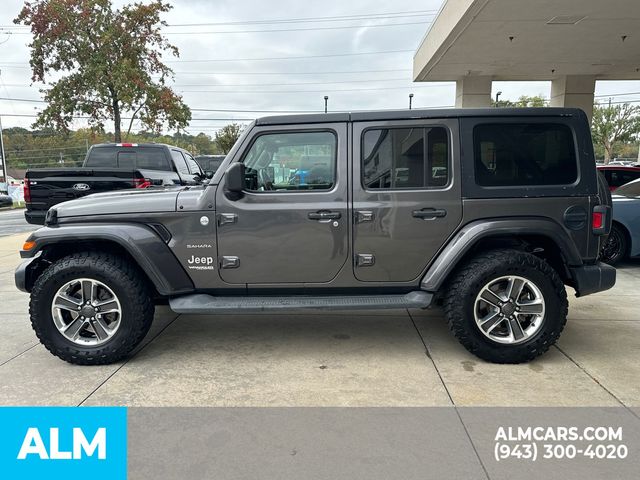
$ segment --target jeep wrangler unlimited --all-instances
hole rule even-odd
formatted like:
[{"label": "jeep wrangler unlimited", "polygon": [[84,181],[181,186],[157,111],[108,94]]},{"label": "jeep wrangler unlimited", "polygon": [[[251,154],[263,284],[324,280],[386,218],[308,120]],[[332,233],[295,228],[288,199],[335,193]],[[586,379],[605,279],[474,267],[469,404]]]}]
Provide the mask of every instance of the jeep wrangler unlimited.
[{"label": "jeep wrangler unlimited", "polygon": [[611,206],[607,186],[597,175],[587,117],[578,109],[517,109],[421,110],[269,117],[256,120],[246,130],[208,184],[177,189],[125,191],[97,194],[57,205],[47,212],[46,226],[31,234],[20,253],[25,259],[14,274],[18,288],[31,293],[30,312],[32,325],[40,341],[56,356],[76,364],[107,364],[130,354],[147,333],[153,320],[155,303],[165,300],[176,313],[209,314],[315,309],[375,309],[424,308],[441,303],[451,331],[470,352],[491,362],[514,363],[529,361],[551,348],[566,323],[568,304],[565,285],[570,285],[579,297],[613,287],[616,270],[596,260],[611,225]]}]

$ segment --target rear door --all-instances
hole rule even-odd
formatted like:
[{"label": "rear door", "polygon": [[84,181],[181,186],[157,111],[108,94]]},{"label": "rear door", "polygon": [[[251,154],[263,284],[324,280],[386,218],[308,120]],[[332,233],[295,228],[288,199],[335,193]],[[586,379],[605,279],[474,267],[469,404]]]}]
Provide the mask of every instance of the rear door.
[{"label": "rear door", "polygon": [[433,120],[356,122],[353,127],[353,225],[354,273],[357,280],[369,282],[407,282],[419,279],[431,260],[455,230],[462,218],[462,207],[459,168],[458,122],[454,119]]},{"label": "rear door", "polygon": [[225,176],[221,181],[216,193],[218,253],[220,260],[220,276],[226,283],[250,285],[319,283],[331,281],[346,263],[349,257],[348,240],[349,228],[346,123],[297,126],[255,127],[249,145],[239,160],[245,164],[246,172],[245,190],[239,198],[225,192]]}]

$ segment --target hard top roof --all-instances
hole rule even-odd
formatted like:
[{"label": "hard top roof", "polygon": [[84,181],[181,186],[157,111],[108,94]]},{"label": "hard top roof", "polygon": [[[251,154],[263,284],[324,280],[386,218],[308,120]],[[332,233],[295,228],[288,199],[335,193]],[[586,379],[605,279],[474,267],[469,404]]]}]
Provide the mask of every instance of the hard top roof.
[{"label": "hard top roof", "polygon": [[403,120],[439,118],[474,117],[509,117],[564,116],[585,115],[582,110],[575,108],[540,107],[538,108],[483,108],[477,109],[465,108],[394,110],[388,110],[357,112],[285,115],[260,117],[256,121],[256,125],[273,125],[296,124],[352,122],[382,120]]}]

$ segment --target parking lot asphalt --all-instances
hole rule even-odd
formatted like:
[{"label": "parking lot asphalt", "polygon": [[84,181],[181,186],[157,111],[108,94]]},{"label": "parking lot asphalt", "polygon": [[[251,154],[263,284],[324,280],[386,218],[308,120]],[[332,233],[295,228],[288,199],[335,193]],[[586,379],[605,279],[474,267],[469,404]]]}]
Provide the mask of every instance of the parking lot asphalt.
[{"label": "parking lot asphalt", "polygon": [[24,213],[24,209],[18,209],[4,208],[0,210],[0,237],[25,232],[35,231],[40,226],[28,224],[25,220]]},{"label": "parking lot asphalt", "polygon": [[618,283],[613,290],[578,299],[570,292],[569,322],[557,346],[535,362],[519,365],[491,365],[469,354],[449,333],[440,310],[412,311],[407,310],[309,314],[191,316],[174,314],[166,307],[158,307],[153,328],[135,356],[114,365],[95,367],[69,365],[50,354],[39,344],[28,322],[28,295],[14,288],[13,271],[20,261],[17,251],[28,234],[0,237],[0,405],[237,406],[615,406],[640,407],[640,262],[629,262],[618,270]]}]

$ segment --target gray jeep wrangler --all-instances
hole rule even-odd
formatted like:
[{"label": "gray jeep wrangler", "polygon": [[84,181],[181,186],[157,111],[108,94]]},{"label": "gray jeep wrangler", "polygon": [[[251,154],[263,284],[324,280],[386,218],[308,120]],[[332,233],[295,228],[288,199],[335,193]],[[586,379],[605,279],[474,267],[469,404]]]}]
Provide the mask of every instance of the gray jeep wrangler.
[{"label": "gray jeep wrangler", "polygon": [[76,364],[107,364],[130,354],[150,329],[156,302],[167,302],[174,312],[189,314],[214,314],[314,309],[325,310],[423,308],[441,304],[452,332],[469,351],[488,361],[503,363],[527,362],[551,348],[564,328],[568,307],[565,284],[581,296],[611,288],[615,282],[615,269],[596,261],[611,224],[611,204],[606,185],[597,176],[587,117],[578,109],[533,109],[423,110],[267,117],[250,124],[208,184],[164,189],[120,191],[93,195],[57,205],[47,212],[46,226],[33,233],[25,244],[15,278],[20,289],[31,293],[30,317],[38,338],[54,355]]}]

